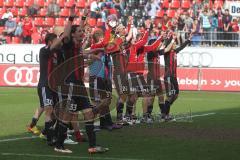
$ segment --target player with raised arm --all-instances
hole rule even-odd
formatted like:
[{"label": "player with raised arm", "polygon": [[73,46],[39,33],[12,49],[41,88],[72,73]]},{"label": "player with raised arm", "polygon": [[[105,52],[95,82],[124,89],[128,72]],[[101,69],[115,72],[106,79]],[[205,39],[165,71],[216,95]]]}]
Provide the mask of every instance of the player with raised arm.
[{"label": "player with raised arm", "polygon": [[172,119],[174,118],[169,115],[171,106],[175,101],[178,97],[179,91],[179,87],[177,79],[177,53],[178,53],[186,47],[190,42],[192,35],[191,33],[188,38],[181,46],[177,47],[176,42],[177,37],[175,33],[170,32],[171,36],[170,34],[170,43],[166,45],[166,49],[165,47],[164,52],[165,70],[164,80],[166,91],[166,95],[167,97],[165,101],[165,107],[163,115],[162,113],[162,118],[166,121],[174,120]]}]

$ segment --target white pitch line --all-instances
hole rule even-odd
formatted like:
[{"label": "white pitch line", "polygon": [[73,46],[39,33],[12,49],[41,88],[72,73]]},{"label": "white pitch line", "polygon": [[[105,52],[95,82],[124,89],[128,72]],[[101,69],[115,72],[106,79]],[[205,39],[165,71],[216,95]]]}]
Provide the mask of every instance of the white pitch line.
[{"label": "white pitch line", "polygon": [[33,139],[38,138],[38,136],[32,136],[30,137],[24,137],[16,138],[8,139],[4,139],[0,140],[0,144],[2,142],[7,142],[20,140]]},{"label": "white pitch line", "polygon": [[88,159],[97,160],[145,160],[143,159],[138,159],[126,158],[122,158],[106,157],[92,157],[76,156],[65,156],[49,155],[45,155],[35,154],[31,154],[25,153],[27,154],[21,153],[1,153],[0,155],[5,156],[22,156],[27,157],[25,156],[32,157],[40,157],[55,158],[59,158],[74,159],[85,159],[90,160]]},{"label": "white pitch line", "polygon": [[183,117],[176,118],[174,119],[179,120],[187,118],[201,117],[207,116],[214,115],[217,113],[206,113],[204,114],[200,114],[194,115]]}]

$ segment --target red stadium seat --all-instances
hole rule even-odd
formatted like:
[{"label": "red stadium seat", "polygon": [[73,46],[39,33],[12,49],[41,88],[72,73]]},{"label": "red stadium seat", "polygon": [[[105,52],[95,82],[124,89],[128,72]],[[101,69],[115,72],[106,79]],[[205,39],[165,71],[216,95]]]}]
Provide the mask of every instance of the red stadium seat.
[{"label": "red stadium seat", "polygon": [[4,6],[7,7],[13,7],[14,5],[14,0],[5,0],[4,2]]},{"label": "red stadium seat", "polygon": [[164,14],[164,10],[158,10],[156,14],[156,17],[161,18],[162,18]]},{"label": "red stadium seat", "polygon": [[18,15],[23,17],[24,16],[28,15],[27,14],[27,8],[25,7],[21,8],[20,7],[19,14]]},{"label": "red stadium seat", "polygon": [[215,9],[220,8],[224,7],[223,6],[223,1],[221,0],[215,0],[214,3],[214,7]]},{"label": "red stadium seat", "polygon": [[55,22],[55,19],[51,17],[46,17],[45,20],[45,26],[54,26]]},{"label": "red stadium seat", "polygon": [[44,7],[45,3],[44,5],[45,1],[43,0],[35,0],[35,1],[39,6],[40,7]]},{"label": "red stadium seat", "polygon": [[47,9],[45,8],[41,8],[39,12],[39,16],[45,17],[47,14]]},{"label": "red stadium seat", "polygon": [[178,0],[173,0],[170,5],[170,8],[175,9],[181,8],[180,7],[180,1]]},{"label": "red stadium seat", "polygon": [[88,19],[88,23],[91,27],[95,27],[96,25],[96,19],[94,18],[90,18]]},{"label": "red stadium seat", "polygon": [[5,36],[6,42],[7,44],[11,44],[11,37],[9,36]]},{"label": "red stadium seat", "polygon": [[70,13],[70,10],[68,8],[65,8],[61,9],[59,16],[60,15],[62,17],[68,17]]},{"label": "red stadium seat", "polygon": [[104,25],[104,21],[103,23],[101,18],[100,18],[98,19],[97,20],[97,27],[102,27]]},{"label": "red stadium seat", "polygon": [[44,5],[46,8],[47,8],[49,4],[52,0],[45,0]]},{"label": "red stadium seat", "polygon": [[56,2],[62,9],[65,5],[65,0],[57,0]]},{"label": "red stadium seat", "polygon": [[18,37],[12,37],[12,42],[10,43],[15,44],[19,44],[21,41],[22,40]]},{"label": "red stadium seat", "polygon": [[167,16],[171,18],[174,17],[175,17],[175,12],[176,14],[175,10],[173,10],[169,9],[171,10],[167,10]]},{"label": "red stadium seat", "polygon": [[6,8],[4,7],[2,8],[0,8],[0,15],[2,18],[2,15],[6,12]]},{"label": "red stadium seat", "polygon": [[0,34],[2,34],[2,33],[5,29],[5,27],[0,27]]},{"label": "red stadium seat", "polygon": [[34,25],[37,26],[43,26],[44,24],[43,18],[39,17],[36,17],[34,21]]},{"label": "red stadium seat", "polygon": [[183,9],[189,9],[191,5],[191,2],[188,0],[183,0],[181,6]]},{"label": "red stadium seat", "polygon": [[168,0],[164,0],[162,4],[162,8],[169,8],[169,1]]},{"label": "red stadium seat", "polygon": [[75,5],[75,0],[68,0],[65,2],[65,6],[68,7],[72,7],[73,5],[74,3]]},{"label": "red stadium seat", "polygon": [[14,17],[18,16],[18,11],[19,13],[18,8],[14,7],[12,8],[11,9],[12,14],[13,12]]},{"label": "red stadium seat", "polygon": [[39,44],[41,39],[41,37],[40,33],[36,32],[32,32],[34,33],[31,35],[33,45],[34,44]]},{"label": "red stadium seat", "polygon": [[56,18],[55,21],[55,25],[58,26],[64,26],[64,24],[65,18]]},{"label": "red stadium seat", "polygon": [[22,8],[24,5],[24,0],[16,0],[15,4],[13,4],[17,7]]},{"label": "red stadium seat", "polygon": [[27,7],[31,6],[34,2],[34,0],[26,0],[25,3],[26,8]]},{"label": "red stadium seat", "polygon": [[4,2],[3,4],[4,0],[0,0],[0,7],[3,7],[4,6]]},{"label": "red stadium seat", "polygon": [[86,1],[84,0],[78,0],[76,4],[76,7],[81,8],[85,8]]}]

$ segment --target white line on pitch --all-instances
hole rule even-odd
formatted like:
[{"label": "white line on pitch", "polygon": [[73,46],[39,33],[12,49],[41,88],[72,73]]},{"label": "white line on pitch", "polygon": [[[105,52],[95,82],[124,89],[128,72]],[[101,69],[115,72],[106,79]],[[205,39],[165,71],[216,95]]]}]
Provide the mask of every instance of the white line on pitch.
[{"label": "white line on pitch", "polygon": [[55,158],[59,158],[74,159],[86,159],[90,160],[88,159],[103,160],[145,160],[143,159],[138,159],[126,158],[122,158],[106,157],[91,157],[75,156],[65,156],[49,155],[34,154],[30,154],[26,153],[27,154],[21,153],[1,153],[2,156],[23,156],[27,157],[25,156],[32,157],[40,157]]},{"label": "white line on pitch", "polygon": [[29,137],[24,137],[16,138],[8,139],[4,139],[0,140],[0,144],[2,142],[8,142],[13,141],[22,140],[31,139],[38,138],[38,136],[33,136]]},{"label": "white line on pitch", "polygon": [[192,115],[184,117],[174,118],[177,120],[179,120],[187,118],[201,117],[207,116],[214,115],[217,113],[207,113],[203,114],[200,114]]}]

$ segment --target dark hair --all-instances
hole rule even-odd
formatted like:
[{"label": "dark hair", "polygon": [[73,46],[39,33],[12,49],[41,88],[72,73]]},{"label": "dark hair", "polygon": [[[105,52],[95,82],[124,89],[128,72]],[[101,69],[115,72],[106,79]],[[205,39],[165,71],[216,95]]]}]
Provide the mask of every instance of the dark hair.
[{"label": "dark hair", "polygon": [[75,33],[77,29],[79,26],[80,25],[72,25],[71,30],[71,34]]},{"label": "dark hair", "polygon": [[53,33],[47,33],[46,37],[45,38],[45,44],[48,45],[48,42],[53,40],[58,37],[57,36],[57,35]]}]

